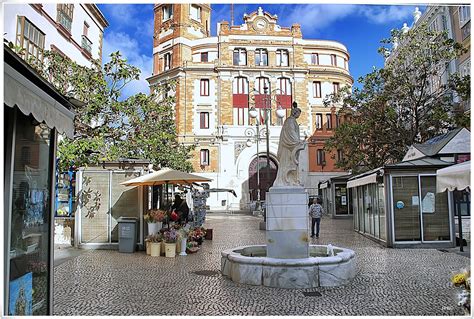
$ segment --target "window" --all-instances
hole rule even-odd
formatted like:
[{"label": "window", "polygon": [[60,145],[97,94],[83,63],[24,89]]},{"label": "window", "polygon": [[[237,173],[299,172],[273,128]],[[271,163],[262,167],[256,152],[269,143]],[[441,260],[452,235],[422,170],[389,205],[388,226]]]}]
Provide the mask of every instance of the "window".
[{"label": "window", "polygon": [[331,54],[331,65],[333,66],[337,66],[336,54],[335,56],[335,54]]},{"label": "window", "polygon": [[244,77],[236,77],[233,82],[233,112],[234,116],[237,120],[237,125],[245,125],[246,114],[248,113],[248,105],[249,101],[248,96],[248,80]]},{"label": "window", "polygon": [[164,56],[164,71],[169,70],[171,68],[172,60],[171,53],[166,53]]},{"label": "window", "polygon": [[336,114],[335,116],[336,128],[338,128],[340,124],[340,120],[339,115]]},{"label": "window", "polygon": [[339,91],[339,83],[337,82],[333,82],[333,93],[338,93]]},{"label": "window", "polygon": [[438,22],[438,18],[436,17],[429,26],[428,29],[431,32],[438,32],[440,30],[439,27]]},{"label": "window", "polygon": [[318,149],[317,152],[317,165],[324,166],[326,165],[325,157],[325,153],[323,149]]},{"label": "window", "polygon": [[316,116],[316,128],[317,130],[321,130],[322,128],[322,115],[321,113],[317,113]]},{"label": "window", "polygon": [[346,59],[344,59],[344,67],[347,71],[348,69],[348,60]]},{"label": "window", "polygon": [[313,97],[317,98],[321,98],[321,83],[320,81],[316,81],[314,82],[313,83]]},{"label": "window", "polygon": [[200,129],[209,129],[209,112],[200,112]]},{"label": "window", "polygon": [[282,50],[280,49],[276,51],[276,65],[279,66],[289,66],[289,55],[287,50]]},{"label": "window", "polygon": [[209,166],[209,150],[207,149],[201,149],[200,154],[200,165],[203,166]]},{"label": "window", "polygon": [[443,15],[441,16],[442,24],[442,28],[444,31],[448,30],[447,19],[445,15]]},{"label": "window", "polygon": [[43,54],[45,38],[45,34],[41,31],[27,19],[23,16],[18,16],[17,23],[16,45],[21,47],[25,49],[25,55],[22,57],[27,61],[31,58],[38,60],[43,60]]},{"label": "window", "polygon": [[203,96],[209,96],[209,79],[201,79],[200,82],[200,95]]},{"label": "window", "polygon": [[470,20],[470,6],[466,5],[467,6],[460,6],[459,9],[459,19],[460,25],[461,27]]},{"label": "window", "polygon": [[319,63],[319,55],[316,53],[312,53],[311,56],[311,64],[316,65],[320,64]]},{"label": "window", "polygon": [[208,54],[207,52],[203,52],[202,54],[201,52],[201,62],[208,62]]},{"label": "window", "polygon": [[197,5],[193,4],[192,4],[190,8],[190,17],[195,20],[200,21],[201,21],[201,7]]},{"label": "window", "polygon": [[331,128],[332,130],[332,115],[330,114],[326,114],[326,128],[330,130]]},{"label": "window", "polygon": [[163,21],[165,21],[171,18],[172,18],[173,14],[173,5],[171,4],[167,5],[165,5],[162,7],[163,17]]},{"label": "window", "polygon": [[246,65],[247,63],[247,55],[246,50],[241,48],[236,48],[238,49],[234,49],[233,54],[233,65]]},{"label": "window", "polygon": [[87,37],[88,35],[89,26],[87,22],[84,21],[83,31],[83,35]]},{"label": "window", "polygon": [[72,21],[73,19],[74,4],[58,4],[57,7],[57,22],[61,24],[64,28],[70,32],[71,32]]},{"label": "window", "polygon": [[81,46],[83,49],[89,53],[91,53],[92,49],[92,42],[86,37],[88,36],[82,35],[82,39]]},{"label": "window", "polygon": [[266,49],[256,49],[255,54],[255,65],[258,66],[268,66],[268,53]]},{"label": "window", "polygon": [[343,152],[342,150],[337,150],[337,161],[339,162],[343,161],[344,157]]}]

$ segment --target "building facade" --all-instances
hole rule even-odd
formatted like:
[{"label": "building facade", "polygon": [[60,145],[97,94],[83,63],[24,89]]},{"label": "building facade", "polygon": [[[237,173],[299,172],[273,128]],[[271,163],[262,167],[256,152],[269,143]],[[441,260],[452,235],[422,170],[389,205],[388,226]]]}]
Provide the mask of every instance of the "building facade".
[{"label": "building facade", "polygon": [[[300,154],[301,180],[308,189],[316,189],[319,181],[338,174],[344,174],[333,167],[331,156],[319,153],[319,163],[317,151],[321,149],[320,143],[338,125],[336,114],[340,106],[336,105],[326,107],[322,104],[325,96],[346,85],[352,86],[353,81],[348,68],[349,54],[345,46],[335,41],[303,39],[300,26],[282,27],[277,24],[277,17],[261,9],[244,16],[242,25],[234,26],[225,21],[217,24],[217,36],[210,37],[211,9],[208,4],[156,4],[154,10],[154,59],[153,74],[148,80],[151,86],[170,80],[177,80],[175,112],[179,142],[188,145],[196,145],[192,160],[195,173],[214,179],[210,187],[234,189],[238,197],[216,193],[207,200],[212,209],[246,209],[256,198],[260,187],[260,199],[265,200],[265,193],[273,183],[278,165],[276,157],[281,126],[285,118],[289,116],[292,103],[296,101],[303,112],[299,118],[301,138],[310,138],[308,147]],[[257,111],[257,117],[252,119],[250,111],[254,107]],[[266,119],[268,119],[268,145],[266,133]],[[280,113],[283,118],[277,116],[276,110],[281,108]]]},{"label": "building facade", "polygon": [[4,38],[25,50],[24,60],[37,59],[42,60],[44,50],[54,50],[76,62],[81,65],[89,66],[93,58],[102,61],[103,31],[109,24],[96,5],[92,4],[58,4],[54,3],[34,4],[14,4],[10,3],[4,5]]}]

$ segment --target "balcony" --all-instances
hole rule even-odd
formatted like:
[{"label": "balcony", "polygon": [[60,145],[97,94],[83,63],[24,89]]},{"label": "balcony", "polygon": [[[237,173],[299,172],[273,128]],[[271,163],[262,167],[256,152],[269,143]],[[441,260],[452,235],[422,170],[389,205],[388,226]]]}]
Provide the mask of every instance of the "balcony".
[{"label": "balcony", "polygon": [[63,27],[70,33],[71,33],[72,23],[72,19],[62,11],[58,11],[58,23]]},{"label": "balcony", "polygon": [[92,42],[84,35],[82,35],[82,38],[81,47],[90,54],[91,54],[92,48]]}]

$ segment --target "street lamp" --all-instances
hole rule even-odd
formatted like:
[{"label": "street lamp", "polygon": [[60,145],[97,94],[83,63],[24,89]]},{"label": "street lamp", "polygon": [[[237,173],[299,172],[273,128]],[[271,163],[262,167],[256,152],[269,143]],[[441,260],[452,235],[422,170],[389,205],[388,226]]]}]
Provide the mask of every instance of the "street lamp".
[{"label": "street lamp", "polygon": [[[267,182],[270,178],[270,172],[269,137],[270,133],[269,128],[269,116],[268,112],[271,111],[271,93],[279,91],[279,89],[274,90],[268,94],[269,87],[265,86],[264,89],[263,106],[265,117],[266,147],[266,155],[267,163],[266,167],[267,171]],[[257,201],[260,209],[260,184],[259,155],[259,150],[260,128],[259,129],[260,120],[256,118],[258,117],[259,113],[253,106],[249,111],[250,118],[257,119],[256,127],[257,131],[256,138],[257,136]],[[286,112],[278,103],[276,113],[277,117],[281,119],[286,115]],[[258,92],[258,91],[254,89],[254,92]]]}]

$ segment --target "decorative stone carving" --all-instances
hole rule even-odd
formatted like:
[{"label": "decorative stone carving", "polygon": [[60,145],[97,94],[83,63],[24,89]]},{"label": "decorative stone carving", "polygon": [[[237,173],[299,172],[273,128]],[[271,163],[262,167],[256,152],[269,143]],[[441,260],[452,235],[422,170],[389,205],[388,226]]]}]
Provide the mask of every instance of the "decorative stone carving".
[{"label": "decorative stone carving", "polygon": [[234,145],[234,162],[236,162],[238,157],[242,151],[246,148],[246,143],[242,142],[236,142]]},{"label": "decorative stone carving", "polygon": [[277,157],[279,161],[279,165],[276,179],[273,186],[283,187],[288,186],[301,186],[298,176],[298,160],[299,152],[305,147],[305,143],[300,138],[300,133],[299,126],[296,120],[300,115],[301,111],[297,106],[296,102],[294,102],[290,117],[287,118],[284,123],[281,130],[278,148]]}]

